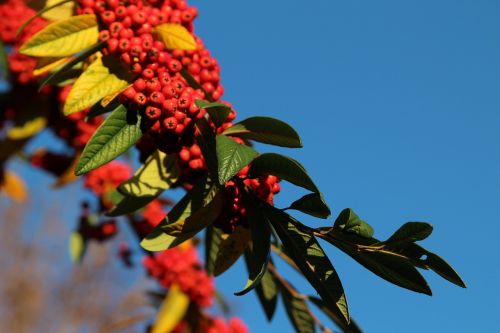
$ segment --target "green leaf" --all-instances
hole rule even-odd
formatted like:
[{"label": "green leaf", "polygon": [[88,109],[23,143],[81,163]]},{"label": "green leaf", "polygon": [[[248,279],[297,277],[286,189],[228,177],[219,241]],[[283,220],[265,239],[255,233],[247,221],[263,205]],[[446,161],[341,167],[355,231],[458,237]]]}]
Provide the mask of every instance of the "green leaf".
[{"label": "green leaf", "polygon": [[311,315],[308,307],[306,303],[301,299],[296,297],[290,293],[287,289],[283,287],[281,291],[285,307],[287,313],[289,318],[297,333],[315,333],[315,327],[314,320]]},{"label": "green leaf", "polygon": [[246,284],[243,290],[235,293],[235,295],[240,296],[247,293],[258,285],[266,271],[270,255],[271,236],[270,223],[266,215],[262,213],[261,209],[251,195],[250,195],[244,191],[243,194],[244,204],[246,209],[248,222],[250,227],[252,243],[251,250],[248,250],[247,267],[249,272],[249,276]]},{"label": "green leaf", "polygon": [[134,175],[132,178],[124,182],[118,187],[118,191],[123,195],[122,199],[116,203],[116,207],[107,214],[109,216],[117,216],[131,213],[143,207],[151,201],[156,198],[164,191],[170,188],[178,179],[181,172],[176,161],[177,155],[169,155],[157,150],[150,156]]},{"label": "green leaf", "polygon": [[221,236],[221,241],[219,245],[218,251],[214,265],[214,271],[213,269],[214,276],[219,276],[232,266],[248,247],[251,236],[250,235],[250,231],[245,227],[239,226],[231,233],[223,233]]},{"label": "green leaf", "polygon": [[65,115],[69,115],[73,113],[81,111],[92,106],[103,98],[124,89],[128,85],[132,78],[122,65],[113,58],[106,56],[95,60],[83,73],[75,82],[65,102],[63,111]]},{"label": "green leaf", "polygon": [[321,299],[317,298],[318,297],[309,296],[309,300],[328,316],[342,331],[344,333],[363,333],[362,331],[351,317],[351,322],[347,325],[339,316],[328,308]]},{"label": "green leaf", "polygon": [[154,323],[151,329],[151,333],[169,333],[173,331],[178,324],[185,316],[189,308],[190,298],[186,294],[182,292],[177,284],[174,284],[169,290],[166,297],[162,303],[157,315]]},{"label": "green leaf", "polygon": [[408,222],[399,228],[386,242],[391,245],[403,243],[411,243],[417,241],[422,240],[428,237],[432,233],[433,229],[432,225],[422,222]]},{"label": "green leaf", "polygon": [[[334,245],[369,270],[385,280],[403,288],[428,295],[433,295],[426,281],[409,260],[405,257],[389,251],[378,251],[380,242],[372,238],[368,239],[351,233],[344,233],[333,228],[321,228],[320,237]],[[365,251],[360,250],[359,245],[363,246],[363,248],[370,247]]]},{"label": "green leaf", "polygon": [[206,229],[205,248],[205,264],[206,270],[209,275],[214,275],[215,262],[217,258],[219,247],[222,240],[222,236],[223,232],[220,228],[216,228],[212,226],[208,226]]},{"label": "green leaf", "polygon": [[199,146],[208,168],[211,179],[218,179],[218,165],[217,156],[216,137],[213,129],[209,123],[207,119],[203,118],[196,121],[196,140]]},{"label": "green leaf", "polygon": [[[279,290],[277,283],[274,278],[270,272],[266,270],[259,284],[255,288],[256,293],[258,297],[260,303],[267,317],[268,321],[271,321],[275,312],[277,303],[277,298]],[[246,262],[248,262],[249,258],[247,258],[246,251],[245,256]]]},{"label": "green leaf", "polygon": [[327,306],[340,315],[346,323],[349,323],[349,315],[347,303],[343,288],[340,280],[333,266],[314,236],[312,236],[296,228],[300,223],[287,214],[271,206],[267,205],[264,209],[281,241],[288,254],[321,297]]},{"label": "green leaf", "polygon": [[332,214],[329,208],[325,202],[323,196],[319,193],[311,193],[306,195],[292,203],[288,209],[292,209],[297,210],[315,217],[325,219],[327,218]]},{"label": "green leaf", "polygon": [[227,119],[231,111],[231,107],[230,107],[225,104],[214,102],[209,103],[202,100],[196,100],[195,103],[199,109],[205,109],[208,113],[212,122],[217,126],[215,127],[220,127]]},{"label": "green leaf", "polygon": [[454,284],[463,288],[467,288],[464,282],[460,277],[456,271],[443,259],[437,255],[431,252],[427,251],[427,257],[425,262],[432,270],[445,279]]},{"label": "green leaf", "polygon": [[297,161],[289,157],[274,153],[265,153],[254,159],[249,171],[249,178],[256,178],[263,175],[274,175],[291,183],[309,190],[313,192],[320,193],[320,191],[309,176],[303,166]]},{"label": "green leaf", "polygon": [[[57,84],[67,79],[68,74],[72,74],[76,73],[74,67],[79,63],[85,60],[95,53],[100,50],[106,46],[106,42],[101,42],[96,44],[81,52],[74,57],[70,60],[66,62],[56,70],[49,75],[46,76],[40,83],[38,91],[41,91],[44,86],[48,84]],[[76,71],[79,72],[79,70]]]},{"label": "green leaf", "polygon": [[78,15],[62,20],[50,24],[34,35],[20,48],[19,52],[25,55],[37,57],[60,57],[72,55],[98,42],[99,33],[97,21],[95,15]]},{"label": "green leaf", "polygon": [[200,209],[198,204],[194,202],[197,198],[193,193],[189,192],[172,210],[164,221],[160,223],[151,234],[142,240],[141,245],[144,249],[151,251],[161,251],[178,245],[191,238],[204,228],[212,224],[219,215],[223,205],[223,197],[219,191],[210,202],[204,202],[204,204]]},{"label": "green leaf", "polygon": [[70,237],[69,244],[69,251],[71,260],[75,263],[80,263],[82,259],[86,249],[86,242],[83,236],[78,232],[73,232]]},{"label": "green leaf", "polygon": [[389,250],[408,257],[410,258],[419,264],[424,268],[429,268],[442,277],[452,283],[463,288],[467,287],[456,271],[443,259],[436,254],[431,252],[416,244],[412,243],[404,243],[395,246],[389,245]]},{"label": "green leaf", "polygon": [[249,164],[258,154],[253,148],[242,144],[239,144],[229,137],[222,135],[218,135],[216,138],[216,147],[218,166],[218,179],[220,185],[224,185],[243,168]]},{"label": "green leaf", "polygon": [[0,39],[0,78],[7,80],[9,79],[9,68],[7,56],[7,52],[4,45],[2,41]]},{"label": "green leaf", "polygon": [[348,233],[352,233],[366,238],[370,238],[373,236],[374,232],[373,228],[367,223],[359,218],[357,214],[355,214],[353,210],[349,208],[346,208],[339,214],[333,226],[343,231]]},{"label": "green leaf", "polygon": [[291,126],[284,122],[270,117],[252,117],[235,124],[222,133],[226,135],[239,137],[243,139],[248,139],[268,144],[285,147],[294,148],[302,148],[302,143],[298,134]]},{"label": "green leaf", "polygon": [[75,175],[82,175],[107,163],[119,156],[127,150],[141,138],[142,134],[140,126],[140,119],[139,115],[134,115],[130,112],[121,104],[100,126],[93,135],[84,149],[77,165]]}]

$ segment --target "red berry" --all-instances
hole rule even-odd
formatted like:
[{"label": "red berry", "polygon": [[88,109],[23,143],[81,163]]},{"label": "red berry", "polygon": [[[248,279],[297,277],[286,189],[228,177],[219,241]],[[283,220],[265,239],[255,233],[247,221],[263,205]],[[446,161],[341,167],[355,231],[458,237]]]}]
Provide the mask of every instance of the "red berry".
[{"label": "red berry", "polygon": [[148,68],[146,68],[142,73],[142,77],[147,80],[152,80],[155,75],[154,71],[152,69]]},{"label": "red berry", "polygon": [[136,93],[136,91],[133,86],[131,86],[124,90],[122,94],[128,98],[129,99],[133,99]]},{"label": "red berry", "polygon": [[179,155],[180,159],[185,162],[189,161],[190,159],[190,153],[188,149],[184,148],[180,151]]},{"label": "red berry", "polygon": [[190,154],[194,157],[200,157],[201,155],[201,151],[198,145],[194,144],[190,149]]},{"label": "red berry", "polygon": [[155,120],[159,119],[161,115],[161,111],[159,108],[152,106],[147,106],[145,112],[146,117],[151,120]]},{"label": "red berry", "polygon": [[157,104],[162,104],[165,99],[163,94],[160,92],[156,91],[152,93],[151,92],[150,99],[151,101]]},{"label": "red berry", "polygon": [[161,84],[160,84],[158,79],[157,78],[153,78],[150,80],[146,81],[146,90],[149,90],[147,91],[152,92],[157,91],[157,92],[161,91]]},{"label": "red berry", "polygon": [[175,130],[175,129],[177,126],[177,119],[176,121],[175,117],[169,117],[165,119],[164,119],[163,123],[164,127],[170,130]]},{"label": "red berry", "polygon": [[146,104],[147,100],[146,96],[142,93],[138,92],[140,93],[136,93],[135,97],[134,95],[134,100],[136,104],[141,105],[141,106]]},{"label": "red berry", "polygon": [[146,81],[144,79],[140,78],[136,80],[133,85],[136,90],[140,92],[144,90],[146,87]]},{"label": "red berry", "polygon": [[175,59],[171,59],[168,63],[168,67],[171,71],[176,72],[180,71],[182,67],[182,65],[179,61]]},{"label": "red berry", "polygon": [[115,21],[116,17],[114,12],[109,10],[105,11],[101,14],[101,20],[107,25],[109,25]]}]

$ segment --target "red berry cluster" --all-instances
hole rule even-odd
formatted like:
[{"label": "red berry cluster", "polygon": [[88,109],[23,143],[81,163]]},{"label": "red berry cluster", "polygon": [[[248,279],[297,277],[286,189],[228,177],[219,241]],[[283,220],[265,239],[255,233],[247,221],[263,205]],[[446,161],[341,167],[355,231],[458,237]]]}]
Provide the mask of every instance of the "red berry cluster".
[{"label": "red berry cluster", "polygon": [[101,196],[107,193],[107,192],[115,190],[117,186],[126,180],[129,179],[132,173],[131,167],[126,163],[115,160],[100,167],[88,173],[85,178],[84,185],[88,188],[92,190],[97,196]]},{"label": "red berry cluster", "polygon": [[156,278],[163,287],[168,288],[175,284],[179,286],[182,292],[189,296],[192,302],[201,307],[211,306],[212,302],[212,298],[214,294],[214,286],[213,281],[203,269],[201,265],[196,251],[194,247],[190,245],[178,246],[171,249],[156,253],[151,256],[145,257],[143,263],[148,272],[152,277]]},{"label": "red berry cluster", "polygon": [[82,205],[82,213],[79,220],[78,232],[80,233],[82,237],[88,240],[96,240],[101,242],[109,239],[117,233],[118,229],[117,224],[115,220],[99,221],[99,216],[89,213],[89,206],[85,201]]},{"label": "red berry cluster", "polygon": [[248,178],[248,174],[249,166],[243,168],[233,180],[228,181],[223,191],[225,197],[224,204],[221,214],[214,223],[214,226],[219,228],[228,233],[233,232],[237,226],[243,226],[248,227],[248,222],[246,218],[246,210],[242,202],[242,190],[237,183],[241,183],[246,187],[250,189],[256,196],[272,205],[274,196],[274,195],[280,192],[280,187],[278,178],[272,175],[264,176],[257,178]]},{"label": "red berry cluster", "polygon": [[215,333],[248,333],[248,329],[244,323],[238,318],[231,318],[226,322],[223,318],[219,317],[209,318],[198,323],[196,323],[200,326],[196,328],[190,327],[189,323],[185,321],[181,321],[171,333],[192,333],[196,332]]},{"label": "red berry cluster", "polygon": [[34,16],[36,12],[32,9],[22,0],[8,0],[0,4],[0,37],[3,43],[13,47],[8,56],[9,70],[16,83],[26,84],[34,82],[34,77],[32,73],[37,61],[33,58],[19,54],[18,49],[24,42],[34,34],[46,26],[47,22],[43,19],[38,17],[31,22],[23,31],[20,36],[17,36],[17,31],[25,21]]}]

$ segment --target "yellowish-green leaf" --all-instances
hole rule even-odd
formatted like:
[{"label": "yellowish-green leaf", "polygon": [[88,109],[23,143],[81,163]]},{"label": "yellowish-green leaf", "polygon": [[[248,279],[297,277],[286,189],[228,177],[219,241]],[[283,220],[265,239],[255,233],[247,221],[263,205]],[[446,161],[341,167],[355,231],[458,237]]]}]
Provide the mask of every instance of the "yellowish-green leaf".
[{"label": "yellowish-green leaf", "polygon": [[[69,2],[65,0],[46,0],[45,8],[50,8],[41,15],[44,18],[51,21],[56,21],[69,18],[73,15],[74,6],[74,2],[71,1]],[[59,3],[64,2],[63,5]]]},{"label": "yellowish-green leaf", "polygon": [[128,85],[129,73],[114,60],[106,57],[96,59],[76,81],[68,96],[63,110],[65,115],[69,115],[83,110],[94,105],[102,99],[118,91],[120,91]]},{"label": "yellowish-green leaf", "polygon": [[37,57],[63,57],[72,55],[80,51],[97,43],[99,35],[97,21],[95,15],[90,15],[86,14],[71,17],[51,24],[46,27],[37,33],[24,44],[20,49],[21,54]]},{"label": "yellowish-green leaf", "polygon": [[8,197],[18,202],[22,202],[26,200],[27,194],[26,186],[23,180],[18,175],[13,172],[9,171],[5,171],[4,176],[3,182],[0,186],[0,191],[4,193]]},{"label": "yellowish-green leaf", "polygon": [[154,30],[154,34],[157,39],[163,42],[168,49],[173,50],[197,50],[197,45],[196,41],[193,36],[186,28],[179,24],[166,23],[156,27]]},{"label": "yellowish-green leaf", "polygon": [[174,284],[170,288],[168,293],[160,308],[156,319],[151,329],[151,333],[170,333],[184,317],[189,307],[189,297],[181,291],[178,285]]},{"label": "yellowish-green leaf", "polygon": [[71,234],[69,242],[69,252],[72,262],[76,263],[80,263],[82,259],[86,249],[86,241],[82,235],[81,233],[75,231]]},{"label": "yellowish-green leaf", "polygon": [[27,121],[19,127],[13,127],[8,130],[7,134],[7,138],[14,140],[19,140],[28,138],[33,136],[39,132],[44,129],[47,123],[47,118],[40,116]]},{"label": "yellowish-green leaf", "polygon": [[38,58],[37,64],[34,70],[33,69],[33,74],[34,76],[38,76],[44,74],[53,70],[65,63],[68,58],[66,57],[46,57],[42,58]]},{"label": "yellowish-green leaf", "polygon": [[214,276],[217,276],[223,273],[232,266],[248,247],[251,237],[249,229],[241,226],[235,229],[232,233],[228,234],[226,233],[222,234],[217,256],[214,266]]}]

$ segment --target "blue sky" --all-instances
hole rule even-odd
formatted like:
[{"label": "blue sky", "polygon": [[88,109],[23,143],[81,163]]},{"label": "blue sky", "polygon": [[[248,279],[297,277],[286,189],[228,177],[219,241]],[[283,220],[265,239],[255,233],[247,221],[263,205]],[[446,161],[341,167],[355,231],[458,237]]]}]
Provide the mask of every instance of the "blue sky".
[{"label": "blue sky", "polygon": [[[325,246],[344,284],[352,315],[366,332],[492,332],[499,329],[500,268],[496,243],[500,228],[498,219],[500,195],[500,94],[500,2],[483,0],[471,1],[354,1],[320,0],[311,2],[287,1],[255,1],[249,2],[220,0],[216,1],[191,1],[200,8],[195,29],[221,64],[226,99],[233,103],[240,119],[256,115],[267,115],[286,120],[300,132],[305,147],[300,150],[277,150],[300,160],[320,187],[335,216],[344,208],[351,207],[375,228],[377,238],[385,238],[406,221],[426,221],[433,224],[435,233],[421,245],[445,257],[462,276],[468,286],[466,290],[453,286],[430,272],[423,272],[435,294],[431,297],[412,293],[381,280],[329,245]],[[267,323],[253,294],[237,298],[230,297],[236,313],[244,318],[253,332],[292,331],[281,304],[272,325]],[[239,263],[216,282],[227,295],[241,289],[247,279],[243,264]],[[276,202],[284,206],[303,192],[285,185]],[[312,226],[327,225],[333,223],[297,215],[302,222]],[[298,289],[313,292],[304,279],[291,277]],[[31,176],[39,188],[51,183],[39,173]],[[66,192],[57,192],[52,200],[63,200]],[[260,145],[261,151],[276,151],[273,147]]]}]

